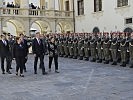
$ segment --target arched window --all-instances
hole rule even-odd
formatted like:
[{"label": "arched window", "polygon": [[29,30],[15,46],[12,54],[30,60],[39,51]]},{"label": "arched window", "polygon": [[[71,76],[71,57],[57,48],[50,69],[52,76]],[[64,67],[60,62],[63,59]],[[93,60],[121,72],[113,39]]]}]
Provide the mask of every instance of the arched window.
[{"label": "arched window", "polygon": [[128,27],[124,29],[124,32],[128,32],[129,33],[133,32],[133,29],[132,29]]},{"label": "arched window", "polygon": [[98,27],[94,27],[93,29],[93,33],[99,33],[100,31]]},{"label": "arched window", "polygon": [[128,0],[117,0],[117,7],[127,6],[128,4]]}]

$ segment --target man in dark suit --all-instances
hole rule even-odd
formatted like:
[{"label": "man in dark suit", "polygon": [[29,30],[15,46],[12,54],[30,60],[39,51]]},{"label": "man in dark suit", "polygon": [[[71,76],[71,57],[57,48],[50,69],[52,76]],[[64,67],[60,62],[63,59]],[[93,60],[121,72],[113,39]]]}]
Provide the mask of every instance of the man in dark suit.
[{"label": "man in dark suit", "polygon": [[40,38],[40,32],[37,32],[36,35],[37,36],[33,39],[32,44],[32,50],[35,58],[34,61],[34,74],[37,74],[37,67],[38,57],[40,60],[40,65],[42,69],[42,74],[44,75],[48,73],[45,72],[44,61],[45,48],[44,48],[42,40]]},{"label": "man in dark suit", "polygon": [[12,58],[13,60],[12,54],[13,50],[12,52],[14,42],[15,42],[13,39],[13,38],[9,32],[8,34],[5,35],[7,35],[6,38],[8,40],[9,46],[9,53],[8,58],[10,67],[8,68],[12,69],[11,64],[12,66]]},{"label": "man in dark suit", "polygon": [[6,37],[5,34],[1,35],[0,46],[0,52],[1,60],[1,64],[2,74],[5,74],[4,62],[6,58],[6,64],[7,64],[6,68],[6,72],[9,74],[11,74],[10,69],[9,71],[10,66],[10,62],[8,57],[9,57],[10,50],[9,49],[9,44],[7,40],[6,41]]},{"label": "man in dark suit", "polygon": [[28,51],[29,53],[27,41],[28,40],[24,39],[24,35],[22,34],[20,34],[20,37],[22,41],[21,44],[23,47],[25,51],[24,56],[25,56],[24,65],[24,71],[27,72],[26,67],[26,65],[25,65],[28,59]]}]

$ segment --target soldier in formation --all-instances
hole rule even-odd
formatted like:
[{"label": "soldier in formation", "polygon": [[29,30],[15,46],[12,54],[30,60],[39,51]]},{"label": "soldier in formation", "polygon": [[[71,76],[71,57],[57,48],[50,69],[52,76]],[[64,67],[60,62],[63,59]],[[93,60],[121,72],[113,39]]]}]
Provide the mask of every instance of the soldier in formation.
[{"label": "soldier in formation", "polygon": [[[116,32],[111,33],[105,32],[101,33],[77,33],[59,34],[49,34],[49,37],[55,37],[58,42],[58,46],[59,54],[60,57],[70,58],[88,61],[94,62],[107,64],[116,65],[121,62],[120,66],[125,67],[128,63],[130,64],[130,68],[133,68],[133,31],[132,33]],[[128,37],[127,35],[128,33]]]}]

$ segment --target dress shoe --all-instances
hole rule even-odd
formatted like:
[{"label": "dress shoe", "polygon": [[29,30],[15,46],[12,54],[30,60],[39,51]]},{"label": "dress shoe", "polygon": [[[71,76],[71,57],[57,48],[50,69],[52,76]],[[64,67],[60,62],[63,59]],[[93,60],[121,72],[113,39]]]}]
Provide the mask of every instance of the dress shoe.
[{"label": "dress shoe", "polygon": [[37,72],[34,72],[34,74],[37,74]]},{"label": "dress shoe", "polygon": [[2,72],[2,74],[5,74],[5,72]]},{"label": "dress shoe", "polygon": [[47,75],[48,73],[47,72],[43,72],[42,75]]},{"label": "dress shoe", "polygon": [[118,63],[114,62],[110,65],[118,65],[116,64]]},{"label": "dress shoe", "polygon": [[109,61],[105,61],[104,64],[109,64]]},{"label": "dress shoe", "polygon": [[18,76],[18,72],[16,72],[16,76]]},{"label": "dress shoe", "polygon": [[11,66],[9,69],[13,69]]},{"label": "dress shoe", "polygon": [[92,59],[91,62],[96,62],[96,59]]},{"label": "dress shoe", "polygon": [[6,73],[11,74],[13,74],[9,71]]},{"label": "dress shoe", "polygon": [[24,75],[22,74],[20,74],[20,77],[24,77]]},{"label": "dress shoe", "polygon": [[98,60],[97,63],[102,63],[102,60]]},{"label": "dress shoe", "polygon": [[79,57],[79,60],[83,60],[83,57]]},{"label": "dress shoe", "polygon": [[59,71],[57,70],[55,70],[55,73],[59,73]]},{"label": "dress shoe", "polygon": [[76,55],[75,57],[74,55],[73,59],[77,59]]},{"label": "dress shoe", "polygon": [[133,68],[133,65],[131,65],[130,68]]},{"label": "dress shoe", "polygon": [[125,67],[126,67],[126,63],[123,62],[120,66]]}]

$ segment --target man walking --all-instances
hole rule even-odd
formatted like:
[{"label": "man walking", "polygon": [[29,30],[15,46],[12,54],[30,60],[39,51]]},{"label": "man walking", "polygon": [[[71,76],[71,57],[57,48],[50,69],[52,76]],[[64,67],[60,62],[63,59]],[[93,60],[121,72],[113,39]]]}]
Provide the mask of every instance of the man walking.
[{"label": "man walking", "polygon": [[37,67],[38,57],[40,60],[40,66],[42,70],[42,74],[44,75],[48,73],[45,72],[44,61],[44,57],[45,51],[42,40],[40,38],[40,32],[37,32],[36,35],[37,36],[33,39],[32,44],[32,49],[34,56],[34,74],[37,74]]},{"label": "man walking", "polygon": [[4,62],[6,58],[6,65],[7,63],[6,68],[6,72],[9,74],[11,74],[10,70],[8,69],[10,69],[10,65],[9,58],[8,59],[10,51],[9,48],[9,44],[7,40],[6,41],[6,37],[4,33],[2,36],[1,34],[0,47],[0,52],[1,60],[1,64],[2,74],[5,74]]}]

